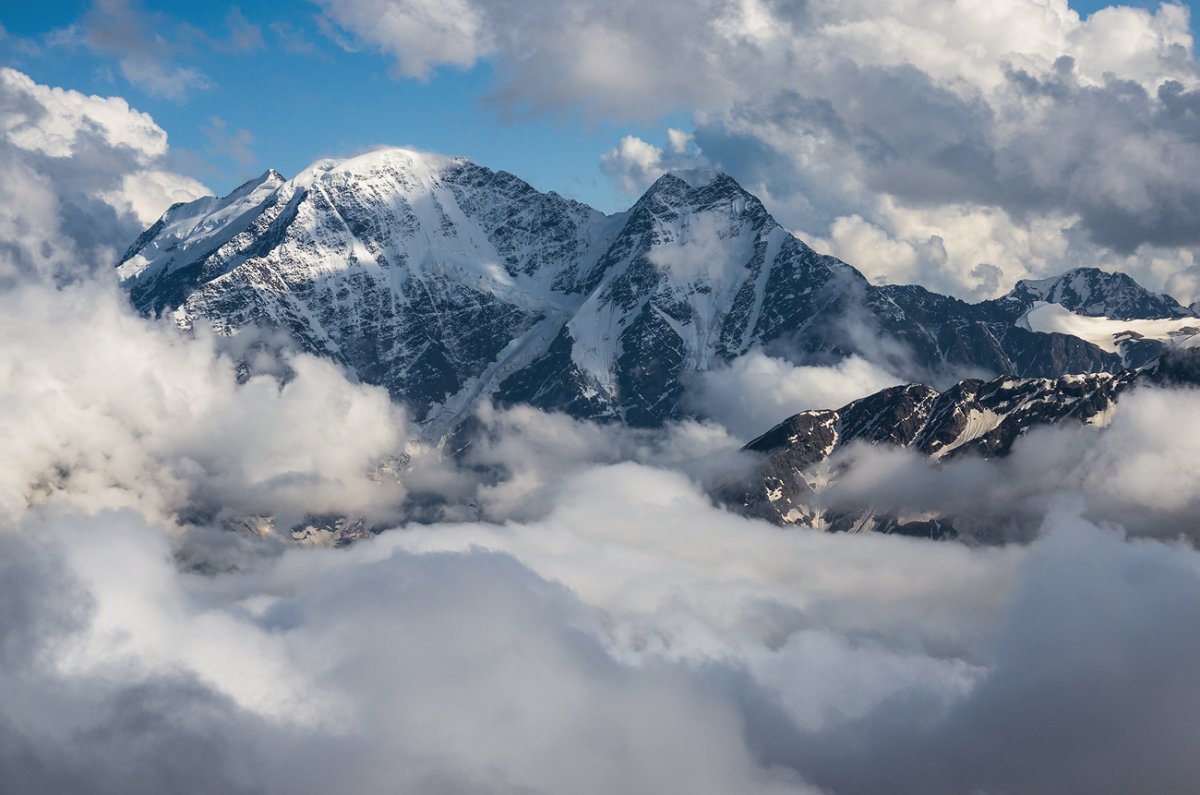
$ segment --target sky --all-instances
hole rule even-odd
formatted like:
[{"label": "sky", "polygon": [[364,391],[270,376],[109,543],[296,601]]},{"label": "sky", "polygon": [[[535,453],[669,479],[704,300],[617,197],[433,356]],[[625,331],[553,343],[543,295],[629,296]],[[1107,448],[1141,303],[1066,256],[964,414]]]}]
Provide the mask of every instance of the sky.
[{"label": "sky", "polygon": [[876,283],[912,283],[975,301],[1003,294],[1017,279],[1047,277],[1082,265],[1122,270],[1186,303],[1200,299],[1200,190],[1188,176],[1200,158],[1193,6],[1173,3],[1120,5],[1044,0],[956,3],[931,14],[920,0],[837,3],[826,0],[706,0],[696,3],[517,3],[510,0],[312,0],[240,4],[93,0],[78,3],[10,4],[1,17],[3,62],[40,85],[120,98],[151,117],[170,142],[160,167],[221,194],[270,167],[291,176],[315,160],[391,145],[461,155],[612,213],[625,209],[665,170],[702,167],[725,170],[763,200],[777,220],[814,247],[851,263]]},{"label": "sky", "polygon": [[553,190],[614,213],[630,203],[599,170],[599,157],[625,134],[652,135],[665,123],[686,124],[686,114],[670,113],[640,122],[585,119],[570,111],[533,114],[510,111],[489,100],[496,86],[490,63],[485,60],[468,67],[446,66],[418,78],[397,73],[390,57],[358,44],[323,21],[319,5],[302,1],[231,4],[178,2],[116,3],[126,24],[142,26],[140,34],[161,40],[166,71],[176,70],[176,82],[158,83],[122,75],[118,53],[71,42],[69,31],[87,27],[90,2],[12,3],[0,17],[9,37],[4,60],[41,82],[94,94],[123,96],[169,131],[177,168],[222,193],[271,167],[290,176],[321,157],[338,157],[382,145],[404,145],[466,157],[493,168],[512,171],[543,190]]},{"label": "sky", "polygon": [[[657,141],[667,127],[690,128],[687,106],[664,106],[614,119],[588,114],[573,106],[538,109],[509,107],[498,97],[492,57],[469,64],[437,65],[414,77],[397,68],[393,57],[339,29],[320,2],[279,0],[228,4],[123,0],[108,2],[55,2],[8,4],[0,18],[7,35],[4,60],[43,83],[101,95],[120,95],[151,115],[169,133],[178,168],[222,193],[270,167],[290,176],[320,157],[341,156],[378,145],[405,145],[467,157],[487,166],[516,173],[542,190],[553,190],[613,213],[631,202],[599,169],[600,157],[627,134]],[[95,26],[107,7],[109,16],[161,47],[157,67],[174,73],[174,80],[156,82],[121,72],[121,41],[92,47],[78,41],[82,31]],[[1085,16],[1109,4],[1076,0],[1070,6]],[[1153,9],[1156,2],[1123,4]],[[125,41],[130,48],[140,46],[135,38]]]},{"label": "sky", "polygon": [[[1122,269],[1185,300],[1200,298],[1200,90],[1190,6],[1072,7],[1060,0],[346,0],[232,6],[95,0],[77,4],[5,3],[0,15],[0,791],[96,793],[640,793],[874,795],[1194,793],[1199,772],[1200,401],[1195,390],[1145,386],[1122,398],[1107,427],[1035,427],[999,462],[963,457],[936,466],[903,450],[851,446],[831,459],[830,505],[902,515],[966,515],[997,533],[987,544],[777,527],[719,507],[712,491],[750,466],[740,442],[790,410],[834,405],[891,383],[869,360],[799,367],[754,351],[706,386],[737,416],[639,430],[520,407],[480,406],[477,439],[456,458],[419,444],[411,416],[382,389],[248,327],[231,337],[136,313],[112,276],[119,254],[172,203],[223,191],[271,165],[290,175],[316,158],[398,143],[465,155],[610,210],[625,206],[668,168],[726,168],[793,231],[883,282],[915,282],[976,299],[1080,263]],[[314,516],[356,517],[385,530],[338,549]],[[422,522],[405,509],[419,493]]]}]

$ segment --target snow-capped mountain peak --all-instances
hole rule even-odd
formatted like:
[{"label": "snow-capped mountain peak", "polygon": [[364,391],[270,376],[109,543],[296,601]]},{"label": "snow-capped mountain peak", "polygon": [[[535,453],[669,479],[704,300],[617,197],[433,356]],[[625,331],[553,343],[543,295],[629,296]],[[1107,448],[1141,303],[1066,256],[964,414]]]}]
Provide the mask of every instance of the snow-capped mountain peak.
[{"label": "snow-capped mountain peak", "polygon": [[469,404],[480,379],[517,352],[536,345],[527,335],[549,336],[563,323],[582,299],[579,281],[590,272],[610,224],[604,214],[556,195],[542,194],[512,175],[479,167],[465,160],[390,148],[343,160],[320,160],[286,183],[271,175],[222,199],[206,199],[170,211],[137,242],[117,272],[143,311],[172,310],[183,326],[203,320],[228,333],[251,323],[285,328],[308,350],[333,357],[369,382],[385,384],[420,416],[431,417],[453,402]]},{"label": "snow-capped mountain peak", "polygon": [[1124,273],[1111,273],[1095,268],[1077,268],[1058,276],[1045,279],[1020,281],[1004,299],[1024,304],[1030,309],[1034,301],[1058,304],[1077,314],[1119,320],[1172,318],[1194,315],[1191,310],[1182,306],[1171,296],[1150,292]]},{"label": "snow-capped mountain peak", "polygon": [[228,242],[229,238],[243,227],[239,222],[246,214],[263,205],[287,181],[277,171],[271,169],[241,185],[224,198],[206,197],[173,206],[152,226],[143,233],[124,256],[118,270],[119,277],[123,280],[142,278],[157,279],[188,263],[208,249],[214,249]]}]

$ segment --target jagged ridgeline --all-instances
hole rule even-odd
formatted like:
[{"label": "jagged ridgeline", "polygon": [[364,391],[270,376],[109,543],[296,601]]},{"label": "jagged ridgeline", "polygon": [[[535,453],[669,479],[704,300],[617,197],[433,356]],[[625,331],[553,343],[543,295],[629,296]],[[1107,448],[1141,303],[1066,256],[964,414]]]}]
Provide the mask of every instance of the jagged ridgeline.
[{"label": "jagged ridgeline", "polygon": [[962,517],[941,515],[907,516],[866,506],[828,505],[824,494],[844,471],[845,464],[831,464],[836,454],[855,444],[881,445],[909,450],[935,463],[966,456],[990,459],[1008,456],[1016,440],[1030,430],[1050,425],[1088,425],[1103,428],[1111,420],[1121,396],[1140,386],[1191,388],[1200,385],[1200,347],[1180,347],[1166,352],[1153,365],[1111,373],[1062,376],[1056,379],[967,379],[942,392],[923,385],[905,385],[886,389],[837,409],[799,412],[750,442],[745,449],[763,455],[763,462],[742,492],[726,494],[726,499],[743,512],[782,525],[800,525],[835,531],[874,531],[944,538],[956,535]]},{"label": "jagged ridgeline", "polygon": [[[1052,280],[1022,283],[1004,298],[971,304],[915,286],[874,286],[849,264],[817,253],[778,224],[758,200],[725,174],[702,171],[667,174],[627,211],[610,216],[554,193],[541,193],[516,177],[459,160],[392,148],[341,161],[322,160],[289,181],[272,170],[221,199],[209,198],[174,206],[136,241],[117,268],[135,306],[145,314],[170,314],[184,327],[206,323],[227,334],[251,324],[284,330],[308,351],[335,359],[363,381],[384,387],[436,436],[451,431],[480,398],[650,426],[687,415],[687,375],[724,364],[759,346],[798,362],[829,362],[871,346],[904,353],[888,365],[917,382],[964,370],[996,376],[1056,378],[1065,374],[1114,372],[1150,361],[1169,344],[1168,336],[1191,333],[1192,310],[1145,290],[1126,277],[1088,269]],[[1034,313],[1047,302],[1076,317],[1170,322],[1170,329],[1116,335],[1102,325],[1081,333],[1057,316]]]}]

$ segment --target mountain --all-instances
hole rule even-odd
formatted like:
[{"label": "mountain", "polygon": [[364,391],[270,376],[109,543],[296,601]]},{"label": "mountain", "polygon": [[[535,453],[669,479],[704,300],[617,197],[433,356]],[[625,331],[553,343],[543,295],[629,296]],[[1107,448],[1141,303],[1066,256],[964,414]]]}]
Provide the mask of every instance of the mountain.
[{"label": "mountain", "polygon": [[1196,316],[1195,309],[1181,306],[1172,296],[1149,292],[1126,274],[1105,272],[1095,268],[1077,268],[1059,276],[1040,280],[1022,280],[1005,296],[997,301],[1017,305],[1023,312],[1033,308],[1037,302],[1058,304],[1075,314],[1121,320],[1179,318]]},{"label": "mountain", "polygon": [[470,404],[480,388],[521,358],[526,348],[540,348],[573,314],[593,277],[594,258],[611,223],[601,213],[554,194],[542,194],[510,175],[478,167],[466,161],[401,150],[387,150],[344,161],[321,161],[287,182],[270,172],[219,201],[205,199],[171,208],[128,252],[117,270],[136,307],[147,313],[169,311],[185,328],[202,321],[228,333],[252,324],[287,330],[306,350],[335,359],[365,382],[382,385],[426,422]]},{"label": "mountain", "polygon": [[[386,387],[436,438],[453,429],[481,397],[650,427],[688,414],[688,377],[759,348],[797,363],[827,363],[858,352],[911,380],[945,382],[962,373],[1040,377],[1121,370],[1127,363],[1123,350],[1021,322],[1044,297],[1059,297],[1086,309],[1115,307],[1118,313],[1155,311],[1136,286],[1102,275],[1093,283],[1073,277],[1058,288],[1026,281],[1004,299],[970,304],[914,286],[877,286],[845,262],[817,253],[778,224],[758,200],[727,175],[706,170],[665,174],[628,211],[610,216],[555,194],[539,192],[516,177],[455,159],[392,148],[341,161],[321,161],[289,181],[270,171],[221,199],[209,198],[173,207],[135,242],[118,266],[119,277],[139,311],[170,314],[185,328],[202,322],[228,334],[252,325],[284,330],[305,349],[334,359],[361,380]],[[1158,298],[1172,318],[1188,311]]]},{"label": "mountain", "polygon": [[954,517],[936,516],[902,517],[862,507],[825,506],[824,491],[843,473],[835,455],[854,443],[905,448],[938,463],[969,456],[991,459],[1006,456],[1019,437],[1034,427],[1071,422],[1103,428],[1109,422],[1121,395],[1141,384],[1200,386],[1200,349],[1171,351],[1151,367],[1112,373],[1067,375],[1054,379],[967,379],[941,392],[921,384],[894,386],[834,410],[805,411],[790,417],[746,445],[745,449],[765,456],[749,487],[725,498],[746,513],[782,525],[804,525],[832,531],[879,531],[938,537],[956,534]]},{"label": "mountain", "polygon": [[843,262],[817,254],[777,224],[758,201],[727,175],[696,172],[662,176],[622,219],[620,233],[600,258],[588,296],[542,357],[501,383],[497,397],[503,402],[525,402],[586,417],[617,417],[636,425],[653,425],[680,415],[684,375],[709,368],[806,326],[824,328],[843,314],[845,297],[865,285],[860,275]]}]

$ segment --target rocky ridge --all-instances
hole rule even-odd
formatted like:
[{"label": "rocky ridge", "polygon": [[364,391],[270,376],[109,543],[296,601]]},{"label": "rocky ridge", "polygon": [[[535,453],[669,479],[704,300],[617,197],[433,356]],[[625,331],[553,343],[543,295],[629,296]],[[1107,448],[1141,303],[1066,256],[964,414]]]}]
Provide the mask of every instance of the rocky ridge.
[{"label": "rocky ridge", "polygon": [[1117,409],[1119,398],[1132,389],[1146,385],[1178,387],[1200,387],[1200,351],[1191,349],[1169,352],[1151,366],[1117,372],[1030,379],[999,378],[988,381],[969,378],[941,392],[920,383],[892,387],[833,410],[806,411],[793,415],[746,445],[746,450],[763,455],[763,461],[747,489],[727,499],[742,512],[779,524],[808,526],[829,531],[881,531],[942,538],[956,534],[954,516],[902,516],[861,506],[851,510],[826,504],[825,493],[848,465],[837,456],[855,444],[908,449],[935,465],[963,457],[990,459],[1006,456],[1020,437],[1036,427],[1073,423],[1104,429]]}]

